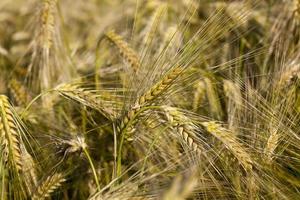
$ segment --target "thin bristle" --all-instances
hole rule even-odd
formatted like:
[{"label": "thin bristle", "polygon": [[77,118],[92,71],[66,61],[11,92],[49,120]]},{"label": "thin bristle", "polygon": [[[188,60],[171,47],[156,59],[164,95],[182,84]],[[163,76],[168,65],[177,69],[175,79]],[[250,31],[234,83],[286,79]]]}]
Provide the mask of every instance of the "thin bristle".
[{"label": "thin bristle", "polygon": [[[115,115],[112,109],[109,108],[108,104],[104,104],[106,103],[98,96],[100,95],[96,95],[89,91],[79,87],[78,85],[74,84],[62,84],[55,88],[55,90],[65,97],[71,99],[80,103],[87,106],[97,110],[102,113],[105,117],[109,118],[113,118]],[[111,105],[111,107],[113,106],[115,105]]]},{"label": "thin bristle", "polygon": [[145,48],[149,47],[149,46],[152,42],[154,37],[157,32],[158,26],[161,21],[161,17],[162,17],[167,7],[166,4],[159,2],[159,5],[156,5],[157,7],[155,11],[151,17],[151,18],[148,23],[148,25],[146,28],[146,33],[144,38],[143,43],[145,47]]}]

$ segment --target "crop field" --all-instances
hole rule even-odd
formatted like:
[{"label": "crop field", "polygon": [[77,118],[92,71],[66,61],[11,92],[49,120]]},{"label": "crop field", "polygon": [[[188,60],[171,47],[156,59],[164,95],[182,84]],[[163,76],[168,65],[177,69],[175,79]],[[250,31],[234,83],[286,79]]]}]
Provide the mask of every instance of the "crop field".
[{"label": "crop field", "polygon": [[300,200],[300,0],[0,0],[0,200],[220,200]]}]

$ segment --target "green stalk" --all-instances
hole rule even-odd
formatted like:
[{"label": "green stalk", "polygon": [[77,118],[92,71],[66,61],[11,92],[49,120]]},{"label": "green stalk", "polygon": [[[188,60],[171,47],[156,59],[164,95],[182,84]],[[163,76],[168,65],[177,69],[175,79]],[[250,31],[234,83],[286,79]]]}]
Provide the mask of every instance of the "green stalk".
[{"label": "green stalk", "polygon": [[98,191],[100,191],[100,186],[96,171],[94,165],[90,156],[86,148],[83,148],[83,150],[90,164],[94,177],[97,187]]},{"label": "green stalk", "polygon": [[23,118],[26,111],[29,110],[29,109],[35,101],[36,101],[44,95],[50,92],[55,91],[54,89],[49,89],[51,90],[47,90],[43,92],[38,95],[33,99],[29,103],[23,111],[20,116],[22,117],[20,118]]},{"label": "green stalk", "polygon": [[0,167],[1,166],[2,179],[1,188],[1,199],[5,200],[6,199],[5,194],[6,191],[4,190],[6,189],[5,184],[5,173],[3,165],[1,163]]},{"label": "green stalk", "polygon": [[146,106],[148,107],[141,108],[127,124],[123,130],[122,130],[120,134],[121,134],[120,142],[118,150],[117,159],[117,177],[120,177],[121,175],[121,171],[122,171],[121,167],[122,161],[121,156],[122,158],[122,150],[125,137],[126,132],[128,127],[130,127],[133,123],[134,119],[143,112],[150,109],[159,109],[162,107],[160,106]]},{"label": "green stalk", "polygon": [[[150,154],[152,149],[153,149],[154,145],[156,142],[157,141],[158,141],[160,134],[161,133],[157,134],[153,141],[150,145],[144,160],[143,163],[141,170],[141,177],[143,176],[145,169],[147,161],[148,161],[149,155]],[[163,132],[169,128],[171,127],[168,126],[166,127],[161,131]]]}]

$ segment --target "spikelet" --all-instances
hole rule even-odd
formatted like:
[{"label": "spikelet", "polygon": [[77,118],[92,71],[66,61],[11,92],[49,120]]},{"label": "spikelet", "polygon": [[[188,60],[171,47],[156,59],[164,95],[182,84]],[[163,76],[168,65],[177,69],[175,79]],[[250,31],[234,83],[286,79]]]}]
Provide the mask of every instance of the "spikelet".
[{"label": "spikelet", "polygon": [[41,89],[49,89],[51,86],[51,78],[49,78],[53,76],[53,70],[50,66],[50,55],[53,45],[54,41],[55,27],[55,9],[57,1],[55,0],[41,0],[41,6],[37,20],[38,26],[35,30],[35,33],[31,43],[32,49],[31,62],[27,70],[27,75],[26,80],[28,83],[30,88],[34,88],[35,92],[40,92]]},{"label": "spikelet", "polygon": [[[36,19],[37,25],[33,31],[34,33],[30,46],[29,50],[31,54],[30,64],[28,66],[27,74],[26,78],[26,82],[33,93],[39,93],[50,89],[54,87],[58,84],[67,81],[69,81],[71,77],[75,72],[70,60],[70,59],[66,53],[65,43],[63,43],[62,38],[59,27],[60,27],[60,22],[58,16],[58,0],[40,0],[41,7],[38,14]],[[47,106],[53,103],[48,99],[42,97],[43,104]]]},{"label": "spikelet", "polygon": [[183,68],[181,67],[176,67],[170,71],[166,76],[164,76],[162,80],[157,83],[157,84],[150,88],[150,90],[148,91],[138,99],[135,106],[139,105],[140,106],[144,105],[153,100],[165,91],[173,82],[183,71]]},{"label": "spikelet", "polygon": [[32,157],[27,151],[24,146],[25,145],[21,145],[22,153],[23,170],[24,178],[26,184],[30,195],[32,194],[37,185],[37,181],[36,166],[34,161]]},{"label": "spikelet", "polygon": [[42,48],[42,66],[34,66],[37,67],[42,67],[42,68],[38,70],[41,86],[42,89],[49,89],[51,86],[51,78],[53,75],[54,70],[49,68],[53,67],[54,66],[50,66],[50,54],[52,46],[53,46],[55,34],[55,9],[57,2],[57,0],[44,0],[43,2],[40,19],[41,26],[38,44],[38,48]]},{"label": "spikelet", "polygon": [[229,80],[223,80],[223,86],[226,97],[231,101],[233,101],[235,105],[239,108],[242,104],[242,98],[240,90],[238,85]]},{"label": "spikelet", "polygon": [[2,158],[7,168],[11,170],[15,171],[19,174],[21,172],[22,168],[21,150],[20,145],[20,128],[17,122],[8,99],[5,95],[0,95],[0,130],[1,134],[2,154]]},{"label": "spikelet", "polygon": [[12,79],[9,84],[10,93],[11,93],[15,101],[19,106],[23,106],[27,104],[30,98],[26,91],[25,87],[18,81],[16,79]]},{"label": "spikelet", "polygon": [[121,55],[127,63],[129,63],[131,67],[134,71],[135,73],[140,67],[140,63],[138,55],[124,40],[121,36],[116,34],[114,30],[108,31],[105,35],[118,49]]},{"label": "spikelet", "polygon": [[213,117],[219,120],[221,120],[223,117],[223,111],[221,105],[219,96],[215,87],[212,82],[209,78],[204,78],[204,80],[206,87],[206,93],[209,104],[209,107]]},{"label": "spikelet", "polygon": [[247,175],[247,179],[248,195],[249,193],[248,198],[251,200],[256,200],[257,198],[257,193],[259,188],[258,187],[257,183],[255,181],[255,176],[253,174],[249,174]]},{"label": "spikelet", "polygon": [[66,180],[63,175],[64,174],[58,173],[57,173],[53,175],[48,177],[47,178],[44,182],[42,182],[38,188],[37,188],[35,193],[33,194],[32,199],[35,200],[44,200],[45,198],[50,197],[51,193],[52,193],[57,189],[60,187],[61,187],[62,183],[66,181]]},{"label": "spikelet", "polygon": [[42,25],[40,34],[41,40],[40,38],[40,43],[39,45],[45,50],[49,50],[51,47],[53,42],[54,32],[55,32],[54,29],[55,17],[54,17],[56,2],[57,4],[57,0],[44,0],[42,5],[43,7],[41,13],[41,25]]},{"label": "spikelet", "polygon": [[300,74],[300,64],[295,63],[295,61],[288,66],[288,68],[281,73],[280,74],[279,81],[276,82],[276,87],[279,87],[281,89],[287,87],[285,86],[290,86],[293,82],[293,80],[299,78]]},{"label": "spikelet", "polygon": [[271,126],[271,133],[267,141],[267,143],[265,147],[264,152],[267,158],[267,162],[271,163],[270,162],[272,161],[274,152],[278,144],[279,140],[279,138],[278,129],[272,128]]},{"label": "spikelet", "polygon": [[205,83],[202,80],[198,81],[195,85],[195,90],[193,104],[193,111],[197,111],[199,107],[205,98],[205,94],[206,90],[205,87]]},{"label": "spikelet", "polygon": [[292,5],[292,10],[295,14],[295,17],[298,21],[300,17],[300,1],[298,0],[293,0]]},{"label": "spikelet", "polygon": [[127,125],[130,122],[134,119],[136,114],[140,111],[142,107],[144,107],[164,92],[172,83],[179,75],[183,70],[181,67],[177,67],[172,70],[160,81],[148,90],[148,91],[138,98],[136,102],[129,112],[125,115],[121,121],[119,128],[120,130],[118,131],[122,132],[122,131]]},{"label": "spikelet", "polygon": [[255,177],[253,171],[253,162],[250,156],[245,150],[243,146],[239,143],[233,134],[233,133],[226,129],[222,127],[214,121],[209,121],[211,122],[202,122],[201,124],[205,127],[207,131],[222,142],[226,147],[235,157],[239,162],[243,168],[246,172],[247,183],[248,193],[249,199],[253,200],[257,198],[256,197],[258,189],[257,183],[255,183]]},{"label": "spikelet", "polygon": [[79,87],[75,84],[62,84],[55,88],[55,91],[59,92],[63,97],[69,98],[82,104],[97,110],[102,113],[105,117],[110,118],[114,117],[116,115],[115,114],[111,108],[116,105],[113,105],[110,106],[106,104],[99,98],[95,94],[89,91]]},{"label": "spikelet", "polygon": [[25,77],[27,73],[27,68],[22,67],[18,66],[17,65],[14,69],[14,71],[16,75],[17,76],[21,77]]},{"label": "spikelet", "polygon": [[195,169],[192,170],[192,171],[187,174],[180,174],[174,178],[170,188],[165,192],[162,198],[164,200],[184,200],[189,198],[193,191],[196,187],[198,183],[197,178],[197,174]]},{"label": "spikelet", "polygon": [[193,132],[194,128],[192,123],[190,119],[189,119],[180,112],[177,108],[173,107],[166,106],[162,106],[162,110],[164,111],[167,118],[169,122],[173,127],[177,128],[177,131],[180,136],[190,149],[198,153],[199,154],[201,154],[202,151],[193,138]]},{"label": "spikelet", "polygon": [[7,88],[6,85],[6,81],[5,81],[3,76],[0,76],[0,93],[6,93]]},{"label": "spikelet", "polygon": [[85,140],[84,138],[80,136],[77,136],[75,137],[70,140],[64,141],[64,143],[68,145],[67,150],[66,148],[66,152],[71,153],[82,151],[82,150],[87,148],[87,143],[86,145]]},{"label": "spikelet", "polygon": [[131,134],[134,130],[134,126],[135,120],[138,114],[142,109],[148,105],[156,98],[164,92],[182,72],[184,68],[180,67],[176,67],[173,69],[163,77],[161,81],[160,81],[152,87],[150,89],[137,99],[135,103],[127,113],[121,118],[119,123],[117,127],[119,135],[121,136],[120,147],[119,145],[118,154],[117,175],[120,176],[121,172],[121,158],[122,148],[123,142],[125,138],[130,138],[129,134]]},{"label": "spikelet", "polygon": [[247,173],[252,171],[253,164],[252,160],[250,156],[245,150],[242,145],[238,142],[233,133],[232,133],[228,130],[220,126],[220,125],[213,121],[208,121],[210,122],[202,122],[201,125],[203,125],[209,133],[220,140],[229,150],[237,159]]}]

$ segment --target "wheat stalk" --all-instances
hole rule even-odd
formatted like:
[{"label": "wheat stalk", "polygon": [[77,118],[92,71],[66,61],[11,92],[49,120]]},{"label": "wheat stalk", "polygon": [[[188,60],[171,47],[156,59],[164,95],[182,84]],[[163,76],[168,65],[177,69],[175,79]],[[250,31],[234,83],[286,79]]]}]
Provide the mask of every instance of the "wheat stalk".
[{"label": "wheat stalk", "polygon": [[66,181],[63,174],[59,173],[57,173],[53,175],[48,177],[47,178],[44,182],[42,182],[38,188],[37,188],[35,193],[33,194],[32,199],[33,200],[43,200],[51,195],[51,193],[60,187],[61,187],[62,183]]},{"label": "wheat stalk", "polygon": [[8,168],[13,170],[20,174],[22,167],[21,151],[20,144],[20,133],[19,135],[20,128],[17,122],[13,112],[12,107],[9,102],[7,96],[3,95],[0,95],[0,126],[2,149],[2,157],[5,164]]},{"label": "wheat stalk", "polygon": [[132,68],[135,72],[140,68],[140,63],[139,58],[137,54],[124,40],[120,35],[116,34],[114,30],[108,31],[105,35],[118,49],[121,55],[124,59],[125,61],[129,63]]}]

